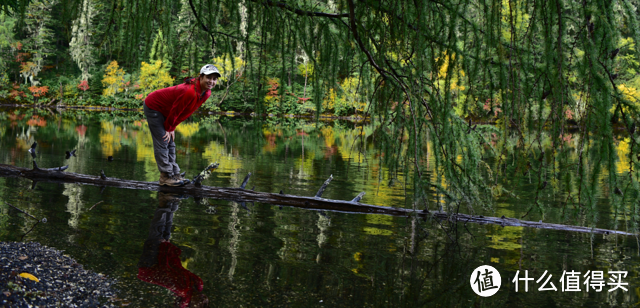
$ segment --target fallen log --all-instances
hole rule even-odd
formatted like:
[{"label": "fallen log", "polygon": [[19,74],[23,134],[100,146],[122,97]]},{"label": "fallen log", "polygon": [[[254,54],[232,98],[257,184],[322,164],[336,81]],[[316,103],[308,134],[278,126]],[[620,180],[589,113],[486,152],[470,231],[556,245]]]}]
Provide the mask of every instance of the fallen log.
[{"label": "fallen log", "polygon": [[252,174],[250,171],[244,179],[241,185],[240,186],[241,189],[245,189],[246,186]]},{"label": "fallen log", "polygon": [[333,176],[331,174],[330,177],[325,181],[316,194],[315,198],[320,198],[324,192],[324,191],[332,180],[333,180]]},{"label": "fallen log", "polygon": [[280,206],[289,206],[321,211],[329,211],[346,213],[375,214],[398,216],[417,216],[423,218],[457,221],[466,223],[491,224],[503,226],[511,226],[608,235],[622,235],[633,236],[637,234],[629,232],[580,226],[567,225],[528,221],[504,217],[488,217],[464,214],[448,213],[441,211],[415,211],[411,209],[389,207],[373,205],[358,202],[362,194],[350,201],[328,199],[317,197],[310,197],[275,193],[259,192],[242,188],[226,188],[220,187],[187,185],[182,187],[173,187],[161,186],[156,182],[148,182],[105,177],[68,172],[64,172],[65,168],[51,168],[47,169],[37,168],[29,169],[0,163],[0,177],[20,177],[41,182],[55,182],[83,184],[104,187],[110,187],[156,191],[189,195],[200,198],[212,198],[240,202],[256,202],[267,203]]}]

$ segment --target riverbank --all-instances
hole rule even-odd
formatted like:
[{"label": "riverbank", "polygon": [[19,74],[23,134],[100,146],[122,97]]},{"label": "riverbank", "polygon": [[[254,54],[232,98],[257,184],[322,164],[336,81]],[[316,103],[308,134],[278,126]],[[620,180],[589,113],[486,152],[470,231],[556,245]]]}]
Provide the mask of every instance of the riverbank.
[{"label": "riverbank", "polygon": [[[107,111],[137,111],[142,113],[142,108],[109,107],[99,106],[85,106],[63,105],[46,105],[42,104],[36,105],[30,104],[0,103],[0,107],[17,108],[31,108],[51,110],[55,109],[60,111],[67,110],[78,110],[103,112]],[[198,114],[215,115],[231,117],[259,117],[272,118],[277,117],[292,118],[315,119],[316,115],[312,113],[300,114],[287,114],[281,115],[270,113],[266,113],[258,114],[254,112],[219,111],[198,110],[193,114]],[[330,114],[319,114],[318,119],[322,121],[344,120],[358,122],[370,122],[372,117],[364,115],[338,116]]]},{"label": "riverbank", "polygon": [[111,298],[115,298],[115,291],[112,287],[116,281],[102,274],[89,271],[61,251],[33,242],[0,242],[0,306],[5,307],[115,307],[107,302]]}]

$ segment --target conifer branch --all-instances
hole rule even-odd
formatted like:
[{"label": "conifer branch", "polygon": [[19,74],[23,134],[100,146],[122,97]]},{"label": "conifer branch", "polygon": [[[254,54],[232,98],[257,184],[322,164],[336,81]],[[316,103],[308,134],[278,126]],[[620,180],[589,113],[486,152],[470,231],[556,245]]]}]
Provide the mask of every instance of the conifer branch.
[{"label": "conifer branch", "polygon": [[358,33],[356,21],[355,16],[355,6],[352,0],[348,0],[349,9],[349,13],[350,29],[356,40],[361,50],[367,57],[372,66],[386,79],[387,77],[387,72],[376,63],[370,51],[366,47],[362,41]]},{"label": "conifer branch", "polygon": [[213,34],[205,24],[201,21],[196,12],[196,10],[192,0],[189,0],[189,3],[193,13],[196,19],[201,26],[205,32],[209,34],[212,40],[212,48],[213,50],[216,43],[215,38]]},{"label": "conifer branch", "polygon": [[[295,8],[283,2],[276,2],[269,0],[263,2],[259,2],[266,6],[278,7],[284,9],[285,9],[298,15],[305,16],[315,17],[338,18],[345,18],[349,17],[349,13],[345,13],[335,14],[319,12],[307,11]],[[252,0],[256,3],[258,1]]]},{"label": "conifer branch", "polygon": [[[229,38],[232,38],[239,41],[244,40],[243,38],[239,37],[226,33],[218,31],[211,31],[201,20],[197,14],[196,11],[195,7],[193,3],[193,0],[189,0],[189,3],[191,8],[194,15],[194,16],[204,31],[210,35],[212,40],[212,48],[214,47],[216,43],[215,39],[214,34],[217,34],[225,36]],[[262,46],[265,44],[254,42],[250,40],[249,41],[249,42],[255,45]]]},{"label": "conifer branch", "polygon": [[189,0],[189,3],[193,13],[196,19],[201,26],[205,32],[210,33],[210,31],[206,25],[202,22],[197,14],[195,7],[192,0]]},{"label": "conifer branch", "polygon": [[99,44],[96,45],[98,46],[97,49],[103,48],[102,47],[103,45],[106,40],[107,37],[111,37],[111,31],[110,33],[111,27],[112,23],[113,25],[114,20],[113,16],[117,7],[118,2],[114,0],[114,4],[109,18],[109,23],[107,24],[107,28]]}]

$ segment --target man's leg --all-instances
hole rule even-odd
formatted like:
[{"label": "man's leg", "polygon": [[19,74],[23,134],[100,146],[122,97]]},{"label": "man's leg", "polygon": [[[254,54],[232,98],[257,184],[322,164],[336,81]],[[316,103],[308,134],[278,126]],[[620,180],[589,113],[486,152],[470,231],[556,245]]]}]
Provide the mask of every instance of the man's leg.
[{"label": "man's leg", "polygon": [[184,182],[185,185],[189,184],[191,181],[181,176],[180,172],[180,168],[176,161],[176,153],[175,148],[176,148],[174,140],[170,140],[172,141],[168,144],[168,150],[169,163],[171,164],[174,176],[178,179]]},{"label": "man's leg", "polygon": [[[177,186],[182,186],[182,181],[172,180],[173,171],[174,169],[173,164],[170,160],[170,151],[173,153],[173,159],[175,162],[175,143],[172,141],[168,143],[162,139],[166,131],[164,128],[165,117],[160,112],[150,109],[144,104],[144,111],[152,137],[154,149],[154,155],[158,168],[161,173],[160,184],[162,185]],[[173,147],[170,149],[170,143]]]},{"label": "man's leg", "polygon": [[176,161],[176,152],[175,148],[176,148],[175,142],[176,141],[172,140],[168,143],[168,163],[170,164],[173,174],[178,175],[180,174],[180,169]]}]

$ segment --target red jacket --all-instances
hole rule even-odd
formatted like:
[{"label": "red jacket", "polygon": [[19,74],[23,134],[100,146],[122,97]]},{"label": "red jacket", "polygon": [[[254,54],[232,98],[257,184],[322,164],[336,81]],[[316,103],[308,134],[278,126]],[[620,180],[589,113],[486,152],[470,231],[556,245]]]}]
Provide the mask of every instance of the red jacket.
[{"label": "red jacket", "polygon": [[181,251],[179,248],[169,242],[164,242],[159,245],[158,262],[151,267],[140,267],[137,277],[141,280],[167,288],[181,298],[180,307],[187,307],[191,301],[194,290],[203,291],[203,282],[198,276],[187,270],[183,267],[179,258]]},{"label": "red jacket", "polygon": [[166,131],[171,132],[175,130],[176,126],[185,120],[203,104],[208,99],[211,94],[209,89],[200,97],[201,92],[199,79],[196,78],[196,81],[191,84],[182,84],[154,91],[146,97],[145,102],[148,108],[160,112],[165,118],[164,127]]}]

